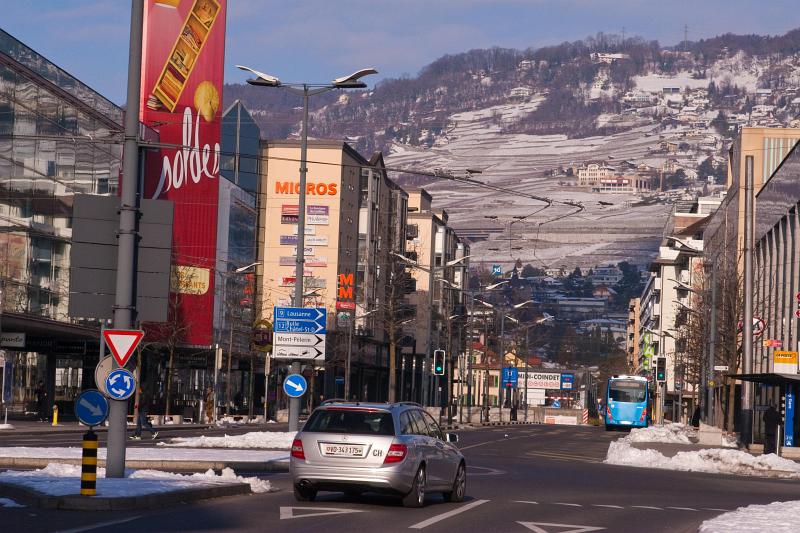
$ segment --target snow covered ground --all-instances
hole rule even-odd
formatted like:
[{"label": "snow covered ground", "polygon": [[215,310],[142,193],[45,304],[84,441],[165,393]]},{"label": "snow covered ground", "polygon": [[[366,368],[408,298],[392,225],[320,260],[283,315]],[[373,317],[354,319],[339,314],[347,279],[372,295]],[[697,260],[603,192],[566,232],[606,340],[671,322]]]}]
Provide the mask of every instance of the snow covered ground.
[{"label": "snow covered ground", "polygon": [[773,454],[757,456],[734,449],[717,448],[679,452],[670,458],[654,449],[641,449],[632,446],[632,443],[648,443],[691,444],[689,437],[695,431],[692,427],[681,424],[668,424],[633,430],[629,435],[610,443],[605,463],[619,465],[672,470],[727,474],[731,474],[800,479],[800,464]]},{"label": "snow covered ground", "polygon": [[646,428],[636,428],[631,430],[630,434],[622,439],[631,442],[655,442],[685,444],[691,444],[690,436],[694,433],[693,428],[684,424],[676,423],[671,423],[661,426],[650,426]]},{"label": "snow covered ground", "polygon": [[26,506],[22,505],[11,499],[7,498],[0,498],[0,507],[13,508],[21,508]]},{"label": "snow covered ground", "polygon": [[[97,468],[97,495],[107,497],[130,497],[231,484],[248,483],[252,491],[258,493],[267,492],[271,489],[270,482],[256,478],[247,478],[236,475],[232,469],[226,467],[219,476],[210,470],[202,474],[181,474],[151,470],[128,470],[124,478],[105,479],[105,468]],[[81,466],[52,463],[43,468],[32,471],[10,471],[0,472],[0,482],[19,485],[37,492],[53,496],[60,496],[78,494],[80,490]]]},{"label": "snow covered ground", "polygon": [[753,505],[739,508],[734,511],[723,514],[713,519],[703,522],[698,530],[702,533],[722,533],[737,532],[746,533],[750,532],[757,533],[768,531],[772,533],[796,533],[800,528],[798,521],[800,514],[800,501],[789,501],[787,502],[774,502],[767,505]]},{"label": "snow covered ground", "polygon": [[228,435],[220,437],[208,437],[204,436],[183,438],[185,437],[172,438],[169,443],[159,442],[158,446],[190,448],[224,448],[247,449],[272,449],[289,450],[296,432],[251,432],[245,434],[232,436]]},{"label": "snow covered ground", "polygon": [[6,424],[0,424],[0,430],[10,430],[14,429],[14,426],[11,424],[4,423]]},{"label": "snow covered ground", "polygon": [[[177,461],[203,461],[216,462],[235,461],[246,462],[251,461],[256,462],[276,461],[288,459],[288,451],[250,450],[174,448],[168,449],[135,447],[126,449],[126,459],[131,460]],[[81,459],[82,448],[72,447],[54,447],[50,448],[32,447],[0,447],[0,457],[5,458],[67,459]],[[98,451],[98,459],[106,459],[106,449],[101,447]]]}]

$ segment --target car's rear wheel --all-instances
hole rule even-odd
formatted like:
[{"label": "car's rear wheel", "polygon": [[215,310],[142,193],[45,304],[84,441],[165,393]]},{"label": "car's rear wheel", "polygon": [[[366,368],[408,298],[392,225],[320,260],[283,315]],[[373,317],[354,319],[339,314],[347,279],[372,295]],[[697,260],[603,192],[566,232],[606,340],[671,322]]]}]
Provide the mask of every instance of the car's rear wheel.
[{"label": "car's rear wheel", "polygon": [[423,506],[424,504],[426,485],[426,475],[424,466],[420,466],[417,472],[413,482],[411,491],[407,495],[403,497],[403,505],[406,507],[418,508]]},{"label": "car's rear wheel", "polygon": [[294,495],[296,500],[300,502],[305,502],[314,501],[317,495],[317,490],[313,488],[307,487],[302,487],[298,485],[294,485]]},{"label": "car's rear wheel", "polygon": [[464,500],[466,491],[466,469],[464,463],[461,463],[457,470],[451,491],[445,492],[443,494],[445,500],[449,502],[456,503],[462,502]]}]

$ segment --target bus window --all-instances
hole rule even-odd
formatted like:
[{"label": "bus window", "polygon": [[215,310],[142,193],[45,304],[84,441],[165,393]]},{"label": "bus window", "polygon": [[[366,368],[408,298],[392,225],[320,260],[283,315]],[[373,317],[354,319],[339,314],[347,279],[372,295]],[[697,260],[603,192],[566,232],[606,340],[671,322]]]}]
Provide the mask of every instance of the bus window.
[{"label": "bus window", "polygon": [[634,403],[644,402],[646,399],[646,383],[630,380],[632,381],[611,381],[609,385],[609,397],[610,401]]}]

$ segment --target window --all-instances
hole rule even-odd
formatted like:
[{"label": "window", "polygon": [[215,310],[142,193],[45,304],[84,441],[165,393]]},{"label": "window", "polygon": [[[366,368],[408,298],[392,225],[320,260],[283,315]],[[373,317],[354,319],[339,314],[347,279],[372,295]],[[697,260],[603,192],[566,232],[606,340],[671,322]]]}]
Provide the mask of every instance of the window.
[{"label": "window", "polygon": [[408,411],[401,413],[400,417],[401,431],[401,435],[412,435],[416,433],[416,428],[413,423],[412,419]]},{"label": "window", "polygon": [[422,411],[414,410],[409,412],[414,426],[414,434],[427,436],[429,435],[427,426],[424,419],[422,415]]},{"label": "window", "polygon": [[368,435],[394,435],[394,425],[391,413],[378,411],[347,409],[324,409],[313,412],[303,431],[313,432],[357,434]]},{"label": "window", "polygon": [[428,427],[429,435],[443,441],[444,437],[438,425],[433,419],[427,412],[422,412],[423,416],[426,422]]}]

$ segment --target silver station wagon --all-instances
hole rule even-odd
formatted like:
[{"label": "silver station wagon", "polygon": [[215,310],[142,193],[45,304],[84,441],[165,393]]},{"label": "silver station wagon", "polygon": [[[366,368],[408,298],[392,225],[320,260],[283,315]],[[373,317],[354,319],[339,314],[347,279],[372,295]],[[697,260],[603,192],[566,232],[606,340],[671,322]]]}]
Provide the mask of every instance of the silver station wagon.
[{"label": "silver station wagon", "polygon": [[466,489],[466,466],[464,457],[455,445],[459,437],[454,434],[443,434],[435,420],[417,404],[406,402],[390,404],[364,403],[330,400],[325,402],[312,413],[302,430],[296,436],[291,447],[290,468],[295,498],[299,501],[313,501],[319,491],[334,491],[356,496],[364,492],[384,492],[402,495],[405,507],[422,507],[427,492],[441,492],[446,500],[452,502],[463,501]]}]

